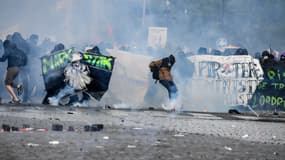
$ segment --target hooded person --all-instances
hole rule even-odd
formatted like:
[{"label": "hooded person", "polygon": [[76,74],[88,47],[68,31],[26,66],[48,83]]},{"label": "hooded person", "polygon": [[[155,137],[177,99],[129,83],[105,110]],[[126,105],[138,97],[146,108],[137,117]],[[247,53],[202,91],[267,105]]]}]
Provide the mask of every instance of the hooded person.
[{"label": "hooded person", "polygon": [[71,63],[66,66],[64,70],[64,74],[65,78],[64,81],[66,84],[66,86],[62,89],[60,91],[56,96],[50,97],[49,96],[48,100],[51,105],[59,105],[59,103],[60,99],[69,94],[72,94],[78,91],[82,91],[82,90],[86,89],[87,85],[90,84],[91,80],[91,78],[89,75],[89,69],[87,65],[81,63],[82,56],[81,53],[73,53],[71,56]]},{"label": "hooded person", "polygon": [[285,63],[285,52],[283,52],[280,56],[280,57],[279,61]]},{"label": "hooded person", "polygon": [[266,69],[271,69],[275,67],[277,63],[277,60],[276,62],[273,55],[269,53],[270,52],[266,50],[262,52],[262,56],[260,60],[260,63],[264,71]]},{"label": "hooded person", "polygon": [[5,40],[3,44],[4,48],[4,55],[0,58],[0,62],[8,61],[7,70],[5,80],[5,86],[7,89],[12,98],[13,99],[9,102],[17,104],[20,103],[20,99],[17,96],[14,91],[14,87],[18,92],[18,96],[22,95],[23,91],[23,86],[24,85],[15,83],[14,81],[17,77],[18,76],[20,71],[20,66],[21,68],[23,61],[22,63],[23,57],[27,56],[19,49],[18,49],[14,43],[8,40]]},{"label": "hooded person", "polygon": [[99,46],[94,46],[93,48],[89,49],[86,50],[86,52],[97,55],[102,55],[99,48],[97,47]]},{"label": "hooded person", "polygon": [[14,44],[15,43],[17,47],[17,48],[23,51],[24,53],[29,54],[30,52],[30,47],[28,43],[22,36],[19,32],[15,32],[14,34],[13,32],[12,38],[11,38]]},{"label": "hooded person", "polygon": [[55,45],[53,51],[52,49],[51,54],[53,54],[57,52],[58,51],[66,49],[65,48],[65,46],[61,43],[59,43]]},{"label": "hooded person", "polygon": [[171,73],[171,69],[172,67],[175,63],[175,57],[172,55],[169,56],[156,61],[153,61],[149,64],[149,68],[153,71],[157,69],[159,71],[156,73],[153,72],[153,74],[157,74],[159,75],[155,76],[152,77],[156,77],[160,84],[166,88],[168,92],[170,102],[170,106],[171,110],[175,110],[175,102],[177,98],[178,94],[177,92],[178,92],[176,85],[173,80],[172,74]]},{"label": "hooded person", "polygon": [[278,63],[281,67],[283,69],[285,69],[285,52],[284,52],[280,54],[280,57]]}]

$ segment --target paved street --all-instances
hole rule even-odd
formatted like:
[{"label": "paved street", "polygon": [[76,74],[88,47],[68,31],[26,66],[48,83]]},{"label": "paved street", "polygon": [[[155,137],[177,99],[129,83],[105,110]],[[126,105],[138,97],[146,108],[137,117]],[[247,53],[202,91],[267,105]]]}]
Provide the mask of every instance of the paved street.
[{"label": "paved street", "polygon": [[[205,113],[170,113],[162,111],[152,110],[116,110],[89,108],[54,108],[39,106],[17,107],[9,107],[1,106],[0,113],[0,124],[7,124],[11,126],[20,127],[24,124],[28,124],[33,128],[46,128],[49,130],[43,132],[39,131],[1,132],[0,135],[0,160],[13,159],[89,159],[284,159],[285,155],[285,123],[276,121],[268,122],[259,121],[255,117],[239,115],[235,117],[236,115]],[[103,124],[105,129],[97,132],[84,132],[84,125]],[[52,131],[52,124],[59,124],[63,125],[63,131]],[[70,125],[76,130],[74,132],[66,131]],[[56,141],[60,144],[49,144],[50,141]]]}]

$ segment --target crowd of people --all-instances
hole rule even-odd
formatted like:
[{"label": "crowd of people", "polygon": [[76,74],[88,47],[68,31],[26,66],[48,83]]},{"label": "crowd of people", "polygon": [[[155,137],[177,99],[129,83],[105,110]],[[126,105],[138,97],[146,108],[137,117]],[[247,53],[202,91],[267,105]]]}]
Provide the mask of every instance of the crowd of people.
[{"label": "crowd of people", "polygon": [[[38,95],[44,92],[44,86],[42,80],[40,67],[34,67],[37,66],[41,66],[40,57],[41,57],[47,54],[52,54],[65,49],[65,45],[61,43],[55,43],[48,39],[43,40],[41,44],[39,44],[39,36],[35,34],[30,35],[27,39],[24,39],[20,33],[16,32],[11,35],[7,35],[4,41],[0,40],[0,55],[3,55],[0,59],[1,62],[8,61],[6,71],[1,68],[0,73],[1,75],[5,75],[4,82],[5,87],[12,98],[11,103],[20,103],[20,99],[18,97],[22,95],[22,102],[26,102],[31,101],[30,97],[34,94]],[[156,49],[148,47],[144,51],[160,60],[150,62],[150,68],[157,67],[159,68],[157,78],[160,84],[164,86],[169,91],[169,98],[171,101],[176,98],[178,92],[170,71],[177,59],[176,65],[179,76],[186,79],[192,76],[194,65],[187,60],[187,56],[198,55],[214,55],[219,56],[242,55],[250,55],[246,48],[227,48],[222,51],[215,49],[210,49],[203,47],[199,48],[196,54],[188,50],[186,51],[180,47],[176,47],[175,49],[165,48],[160,48]],[[262,51],[262,55],[258,52],[251,56],[259,60],[262,67],[271,67],[279,63],[285,64],[285,52],[279,55],[279,52],[271,50]],[[97,46],[85,47],[84,50],[88,52],[101,55],[101,50],[106,55],[106,49],[109,48],[118,48],[117,49],[136,53],[139,48],[122,45],[123,46],[116,47],[110,43],[101,42]],[[185,65],[192,65],[186,71],[185,69]],[[2,87],[0,94],[4,94]],[[179,73],[179,68],[184,68]],[[16,79],[17,78],[20,83],[16,83]],[[17,95],[14,91],[15,88],[17,91]],[[166,54],[172,54],[169,56]]]},{"label": "crowd of people", "polygon": [[[39,94],[44,91],[44,87],[41,82],[41,72],[40,67],[34,67],[37,66],[41,66],[40,57],[44,55],[56,43],[47,38],[43,40],[41,44],[39,44],[39,36],[35,34],[30,35],[26,40],[19,32],[15,32],[15,33],[7,35],[5,40],[0,42],[0,53],[1,57],[0,61],[3,62],[7,61],[7,65],[6,70],[4,64],[1,64],[0,74],[5,75],[4,79],[5,83],[5,87],[8,91],[12,99],[9,103],[20,103],[20,99],[17,97],[22,96],[21,102],[26,102],[31,101],[30,97],[34,94]],[[1,90],[0,95],[4,94],[4,89],[2,85],[0,85]],[[17,90],[18,95],[15,94],[14,89],[18,89]],[[21,83],[15,83],[19,81]]]}]

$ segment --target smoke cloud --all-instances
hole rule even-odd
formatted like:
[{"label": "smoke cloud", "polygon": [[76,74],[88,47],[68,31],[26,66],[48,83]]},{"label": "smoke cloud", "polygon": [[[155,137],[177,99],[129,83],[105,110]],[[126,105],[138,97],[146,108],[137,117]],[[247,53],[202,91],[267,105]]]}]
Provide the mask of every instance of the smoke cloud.
[{"label": "smoke cloud", "polygon": [[[281,0],[206,0],[201,1],[193,0],[90,0],[79,1],[73,0],[51,0],[47,1],[29,0],[22,1],[16,0],[10,0],[8,1],[2,1],[0,7],[1,13],[0,17],[1,21],[0,26],[0,39],[4,40],[8,34],[15,32],[20,32],[24,38],[28,38],[32,34],[38,34],[40,38],[40,43],[48,38],[54,41],[64,43],[66,47],[81,47],[91,44],[97,44],[101,42],[107,42],[119,47],[123,45],[135,46],[143,49],[133,52],[145,53],[145,55],[139,55],[132,59],[128,59],[128,56],[115,55],[120,53],[113,53],[112,55],[118,58],[115,65],[114,75],[112,78],[108,95],[106,99],[111,98],[113,103],[129,103],[132,105],[141,105],[147,85],[151,83],[147,66],[150,61],[158,57],[163,58],[155,54],[146,56],[149,53],[146,51],[148,27],[152,26],[163,27],[168,27],[168,33],[167,42],[171,49],[164,55],[166,56],[177,47],[186,48],[195,53],[199,47],[217,48],[216,41],[220,38],[226,38],[229,44],[237,45],[248,49],[250,54],[263,50],[270,47],[281,52],[285,50],[285,18],[284,13],[285,1]],[[164,96],[168,97],[166,91],[158,85],[153,85],[160,90],[154,93],[162,96],[157,101],[164,101]],[[174,74],[179,84],[178,89],[185,88],[183,85],[184,78],[180,78],[180,75]],[[36,57],[38,58],[52,50],[51,44],[43,51]],[[39,78],[35,80],[43,85],[40,75],[35,77]],[[136,66],[135,71],[130,71],[130,68]],[[1,71],[5,68],[1,63]],[[35,63],[40,66],[39,60]],[[128,102],[123,102],[120,97]],[[196,94],[194,91],[190,96]],[[132,94],[139,91],[139,94]],[[221,98],[218,96],[213,99]],[[40,73],[40,70],[35,72]]]}]

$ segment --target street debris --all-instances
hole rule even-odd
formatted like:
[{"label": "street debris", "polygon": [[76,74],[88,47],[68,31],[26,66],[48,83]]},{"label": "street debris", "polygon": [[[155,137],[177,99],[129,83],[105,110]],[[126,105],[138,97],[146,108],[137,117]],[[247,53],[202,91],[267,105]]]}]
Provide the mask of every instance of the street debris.
[{"label": "street debris", "polygon": [[103,129],[104,127],[104,125],[102,124],[92,124],[91,127],[91,131],[99,131]]},{"label": "street debris", "polygon": [[39,145],[40,144],[28,143],[27,142],[27,146],[32,147],[38,147]]},{"label": "street debris", "polygon": [[129,145],[126,147],[131,148],[136,148],[136,146],[134,145]]},{"label": "street debris", "polygon": [[55,145],[59,144],[59,141],[49,141],[49,144]]},{"label": "street debris", "polygon": [[10,132],[10,128],[11,130],[10,125],[4,124],[2,124],[2,129],[5,131],[3,132],[7,131],[5,132]]},{"label": "street debris", "polygon": [[24,132],[29,131],[33,131],[35,129],[33,128],[20,128],[20,131]]},{"label": "street debris", "polygon": [[241,137],[243,138],[248,138],[249,136],[250,135],[246,134]]},{"label": "street debris", "polygon": [[278,155],[280,154],[277,152],[273,152],[273,154],[277,156]]},{"label": "street debris", "polygon": [[87,132],[89,131],[94,132],[102,130],[104,127],[104,125],[102,124],[92,124],[91,126],[89,125],[85,125],[84,127],[84,131]]},{"label": "street debris", "polygon": [[105,147],[103,146],[95,146],[96,148],[100,148],[101,149]]},{"label": "street debris", "polygon": [[225,149],[229,151],[232,151],[232,148],[227,146],[224,146]]},{"label": "street debris", "polygon": [[59,124],[53,124],[52,127],[52,131],[63,131],[63,125]]},{"label": "street debris", "polygon": [[90,131],[90,125],[85,125],[84,128],[85,133],[86,132]]},{"label": "street debris", "polygon": [[109,140],[109,137],[108,136],[104,136],[103,139],[108,140]]},{"label": "street debris", "polygon": [[40,132],[45,132],[49,130],[46,128],[38,128],[34,130]]},{"label": "street debris", "polygon": [[23,128],[30,128],[30,125],[26,124],[23,124]]},{"label": "street debris", "polygon": [[179,133],[180,134],[175,134],[174,137],[184,137],[184,135]]},{"label": "street debris", "polygon": [[75,130],[73,126],[69,126],[68,129],[68,131],[72,131],[71,132],[75,131]]},{"label": "street debris", "polygon": [[17,127],[12,126],[11,129],[13,131],[19,131],[19,128]]},{"label": "street debris", "polygon": [[134,127],[136,128],[132,128],[135,130],[142,130],[144,128]]}]

